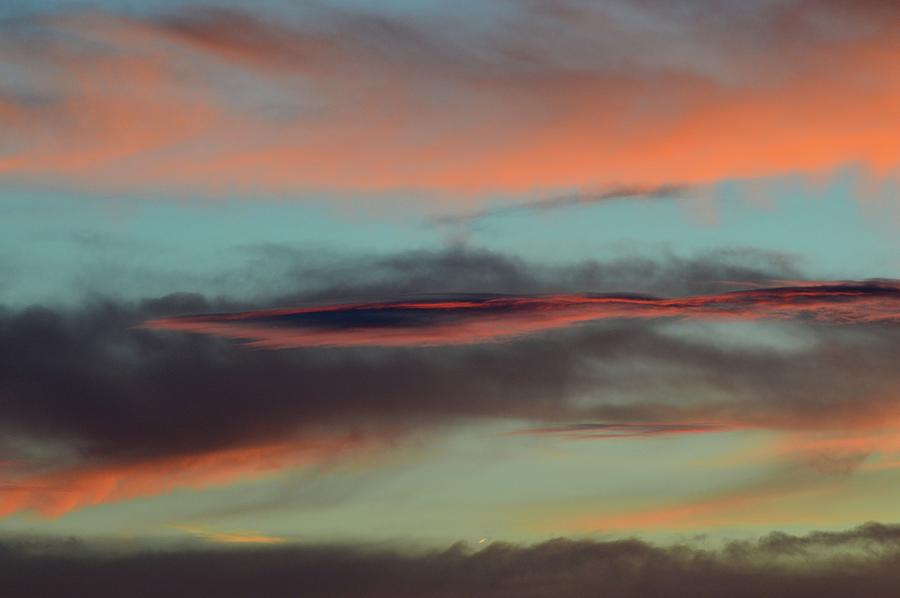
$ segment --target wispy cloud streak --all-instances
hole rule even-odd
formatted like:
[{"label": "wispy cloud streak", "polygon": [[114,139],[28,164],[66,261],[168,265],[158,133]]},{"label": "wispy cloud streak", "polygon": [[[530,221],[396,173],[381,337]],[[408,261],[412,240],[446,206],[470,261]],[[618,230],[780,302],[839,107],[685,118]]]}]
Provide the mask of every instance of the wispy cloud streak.
[{"label": "wispy cloud streak", "polygon": [[733,429],[723,425],[698,423],[576,423],[572,424],[525,429],[512,432],[513,435],[544,435],[576,440],[587,439],[644,438],[643,437],[724,432]]},{"label": "wispy cloud streak", "polygon": [[618,188],[594,193],[588,192],[559,196],[550,197],[532,202],[524,202],[511,204],[460,214],[450,214],[432,218],[430,223],[441,226],[464,225],[474,224],[490,218],[525,213],[588,205],[619,200],[646,200],[678,197],[684,195],[690,188],[685,186],[667,185],[653,188]]},{"label": "wispy cloud streak", "polygon": [[373,443],[357,438],[335,438],[316,441],[310,440],[273,443],[260,446],[245,446],[223,450],[161,458],[132,460],[119,463],[99,463],[57,467],[45,472],[23,472],[12,478],[17,482],[0,490],[0,518],[21,511],[32,511],[46,517],[59,517],[71,511],[98,505],[163,494],[185,488],[197,490],[270,476],[284,470],[322,463],[343,454],[373,450]]},{"label": "wispy cloud streak", "polygon": [[222,544],[280,544],[286,542],[285,538],[278,536],[267,535],[251,531],[232,531],[226,532],[213,530],[198,525],[174,524],[169,527],[183,531],[194,536],[213,543]]},{"label": "wispy cloud streak", "polygon": [[818,285],[746,290],[720,294],[673,298],[659,298],[631,295],[569,295],[526,297],[471,297],[338,305],[166,318],[148,321],[143,325],[149,328],[202,333],[247,340],[251,346],[270,348],[325,346],[404,346],[470,344],[505,339],[590,321],[609,319],[650,319],[667,318],[745,320],[758,319],[800,319],[829,324],[900,323],[900,286],[887,280],[858,283],[827,283]]}]

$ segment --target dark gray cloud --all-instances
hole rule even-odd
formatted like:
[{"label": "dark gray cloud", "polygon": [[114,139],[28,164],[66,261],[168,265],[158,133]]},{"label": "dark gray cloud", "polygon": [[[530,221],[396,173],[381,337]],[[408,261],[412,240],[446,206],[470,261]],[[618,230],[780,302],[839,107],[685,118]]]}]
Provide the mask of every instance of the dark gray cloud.
[{"label": "dark gray cloud", "polygon": [[733,258],[655,263],[636,260],[629,274],[627,260],[562,268],[532,268],[526,263],[493,253],[422,253],[340,264],[317,277],[305,278],[300,291],[263,299],[257,304],[184,293],[138,302],[99,299],[71,309],[0,309],[0,458],[36,470],[68,466],[125,464],[326,434],[394,439],[476,420],[531,420],[537,425],[584,423],[649,425],[734,424],[788,429],[842,428],[894,407],[899,374],[900,340],[896,326],[857,325],[838,328],[794,325],[773,332],[792,337],[793,348],[776,342],[734,342],[734,336],[704,329],[692,331],[656,321],[613,321],[509,342],[463,347],[306,349],[282,351],[249,350],[234,342],[197,335],[140,329],[146,319],[182,314],[279,305],[289,301],[404,292],[545,289],[612,289],[631,281],[672,291],[718,285],[723,278],[748,282],[784,276],[787,272],[776,267],[737,265]]},{"label": "dark gray cloud", "polygon": [[96,597],[128,595],[133,596],[285,596],[400,597],[411,596],[553,597],[606,596],[620,598],[641,598],[663,596],[706,597],[805,597],[890,596],[900,581],[900,526],[871,523],[843,532],[816,532],[800,537],[777,532],[758,540],[732,542],[720,548],[704,548],[695,543],[664,547],[635,539],[607,541],[557,539],[528,547],[496,542],[477,552],[458,544],[444,551],[412,552],[387,547],[319,546],[294,545],[262,548],[164,547],[145,549],[133,546],[88,544],[73,540],[30,538],[0,539],[0,579],[5,597],[79,595]]},{"label": "dark gray cloud", "polygon": [[688,257],[660,252],[653,258],[642,256],[635,247],[635,254],[603,261],[587,259],[565,264],[528,261],[512,255],[463,246],[435,251],[415,251],[373,256],[339,256],[328,260],[306,251],[278,245],[246,247],[255,268],[278,272],[285,282],[282,289],[258,300],[255,307],[280,307],[293,303],[381,300],[430,293],[539,294],[597,292],[627,292],[657,295],[684,295],[713,293],[756,286],[772,286],[772,280],[800,279],[804,277],[795,256],[743,247],[728,248]]},{"label": "dark gray cloud", "polygon": [[574,207],[619,200],[641,200],[668,199],[684,196],[691,188],[684,186],[671,185],[669,186],[650,188],[619,188],[602,191],[581,193],[549,197],[530,202],[519,202],[471,212],[445,215],[433,218],[430,222],[437,226],[460,227],[468,227],[490,218],[540,211]]},{"label": "dark gray cloud", "polygon": [[598,439],[683,434],[710,433],[724,431],[728,429],[720,426],[700,423],[692,424],[679,424],[675,423],[663,424],[648,423],[644,424],[624,423],[613,424],[609,423],[577,423],[538,428],[524,429],[514,433],[529,435],[552,435],[565,438],[580,439]]}]

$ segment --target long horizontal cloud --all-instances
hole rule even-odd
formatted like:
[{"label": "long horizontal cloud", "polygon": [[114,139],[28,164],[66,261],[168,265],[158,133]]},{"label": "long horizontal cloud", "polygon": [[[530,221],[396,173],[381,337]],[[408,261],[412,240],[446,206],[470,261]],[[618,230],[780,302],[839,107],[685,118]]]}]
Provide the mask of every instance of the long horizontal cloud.
[{"label": "long horizontal cloud", "polygon": [[709,495],[659,503],[654,505],[614,511],[609,513],[569,516],[563,521],[553,521],[553,529],[563,528],[575,533],[637,533],[645,531],[707,529],[711,527],[736,526],[743,524],[770,524],[793,519],[783,514],[783,500],[801,498],[805,504],[815,501],[820,501],[839,490],[841,482],[864,457],[853,456],[851,463],[842,463],[843,470],[837,467],[825,471],[799,464],[783,465],[780,470],[760,481],[732,488],[723,489]]},{"label": "long horizontal cloud", "polygon": [[180,524],[182,525],[172,525],[173,528],[178,529],[210,542],[222,544],[280,544],[286,541],[284,538],[245,531],[233,532],[225,532],[210,530],[201,526]]},{"label": "long horizontal cloud", "polygon": [[[682,334],[666,320],[641,318],[608,319],[591,326],[571,326],[507,342],[435,347],[350,347],[338,350],[251,351],[217,336],[172,333],[140,327],[146,320],[173,318],[179,314],[247,308],[246,303],[179,294],[138,303],[102,299],[71,309],[40,307],[0,310],[0,511],[29,510],[52,516],[94,504],[269,475],[287,468],[326,465],[336,459],[370,458],[409,439],[428,438],[449,426],[475,422],[508,422],[520,429],[557,427],[583,423],[610,425],[610,430],[673,431],[675,426],[749,427],[783,430],[868,430],[898,410],[899,329],[888,321],[791,329],[801,343],[793,347],[731,343],[717,335]],[[259,300],[264,305],[438,289],[443,295],[470,288],[527,293],[630,285],[657,293],[708,292],[728,279],[739,285],[799,277],[791,267],[749,253],[743,266],[723,252],[720,258],[659,263],[636,260],[541,268],[494,253],[424,253],[328,264],[325,273],[311,273],[302,262],[295,265],[300,290]],[[747,310],[763,300],[794,316],[798,309],[869,310],[894,296],[885,283],[842,287],[849,295],[837,295],[833,286],[792,286],[797,296],[789,308],[785,291],[737,294],[725,308]],[[731,296],[713,293],[702,296],[703,310],[714,308],[709,299]],[[254,461],[271,465],[254,469]]]},{"label": "long horizontal cloud", "polygon": [[15,477],[16,483],[0,489],[0,517],[20,511],[33,511],[47,517],[56,517],[73,510],[101,504],[163,494],[181,488],[199,489],[263,477],[286,469],[321,464],[349,454],[374,449],[373,442],[362,438],[338,438],[317,441],[311,439],[295,442],[283,442],[259,446],[249,446],[168,457],[146,458],[117,463],[80,465],[53,469],[45,473],[26,472]]},{"label": "long horizontal cloud", "polygon": [[652,188],[619,188],[591,193],[587,192],[546,198],[532,202],[521,202],[467,213],[447,215],[431,219],[431,224],[447,226],[472,224],[493,217],[519,213],[570,207],[617,200],[649,200],[678,197],[686,194],[690,190],[686,187],[668,186]]},{"label": "long horizontal cloud", "polygon": [[204,333],[249,340],[252,346],[274,348],[325,346],[408,346],[476,343],[519,336],[583,322],[615,318],[760,319],[804,318],[825,323],[900,323],[900,286],[892,282],[840,283],[739,291],[716,295],[664,299],[623,295],[567,295],[543,297],[457,297],[260,311],[224,314],[186,316],[148,321],[144,326],[151,328]]},{"label": "long horizontal cloud", "polygon": [[98,13],[18,19],[6,22],[0,56],[13,74],[0,99],[0,125],[4,130],[0,171],[7,181],[124,189],[197,190],[205,193],[404,190],[471,194],[701,183],[727,178],[822,170],[858,162],[883,175],[896,168],[900,94],[897,64],[900,12],[895,3],[792,0],[740,9],[726,2],[698,2],[682,13],[661,2],[612,2],[602,8],[572,1],[552,10],[535,3],[508,3],[491,18],[463,19],[460,27],[445,26],[455,14],[409,16],[323,9],[287,15],[200,9],[142,16]]},{"label": "long horizontal cloud", "polygon": [[381,597],[430,596],[519,596],[537,598],[563,596],[607,595],[628,598],[657,596],[822,597],[891,595],[900,581],[900,529],[894,525],[870,523],[852,530],[814,533],[798,536],[777,532],[754,541],[734,541],[716,549],[689,543],[665,547],[634,539],[605,541],[559,539],[528,546],[496,542],[477,552],[459,544],[443,551],[413,552],[387,548],[286,545],[250,548],[156,547],[149,549],[38,538],[6,538],[0,541],[0,575],[4,580],[4,594],[10,598],[81,594],[95,596],[155,596],[176,591],[186,595],[246,596],[250,595],[281,596],[316,595]]},{"label": "long horizontal cloud", "polygon": [[523,435],[550,435],[574,439],[594,439],[640,437],[668,435],[709,433],[727,431],[723,426],[698,423],[694,424],[684,424],[672,423],[660,424],[646,423],[642,424],[626,423],[579,423],[521,430],[513,433]]}]

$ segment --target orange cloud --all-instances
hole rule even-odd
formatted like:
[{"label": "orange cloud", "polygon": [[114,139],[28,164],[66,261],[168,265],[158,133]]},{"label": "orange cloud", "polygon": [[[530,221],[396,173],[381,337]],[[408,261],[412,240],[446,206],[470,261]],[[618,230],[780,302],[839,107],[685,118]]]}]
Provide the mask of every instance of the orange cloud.
[{"label": "orange cloud", "polygon": [[754,523],[775,524],[782,518],[795,524],[806,522],[802,514],[792,513],[788,516],[775,512],[773,505],[788,495],[808,499],[812,495],[826,494],[832,491],[838,483],[834,480],[812,480],[803,477],[803,483],[767,483],[742,489],[726,491],[710,497],[669,506],[664,506],[602,516],[591,516],[574,519],[567,524],[568,529],[582,533],[589,532],[624,532],[654,530],[694,529],[713,526]]},{"label": "orange cloud", "polygon": [[573,519],[568,524],[571,529],[583,532],[621,532],[637,530],[660,530],[687,529],[706,526],[753,524],[773,524],[782,519],[793,524],[808,522],[824,523],[823,513],[809,512],[803,507],[812,499],[836,498],[834,513],[839,513],[841,503],[859,491],[849,484],[850,476],[859,475],[863,481],[868,473],[900,467],[900,441],[896,414],[882,413],[861,421],[847,421],[843,430],[795,431],[777,436],[762,447],[710,463],[716,466],[731,469],[752,462],[773,464],[778,468],[775,473],[756,482],[740,487],[726,489],[690,500],[602,515],[590,515]]},{"label": "orange cloud", "polygon": [[271,475],[283,470],[322,462],[348,451],[357,451],[370,448],[371,443],[357,438],[284,443],[228,449],[210,453],[110,465],[90,465],[48,472],[22,475],[0,493],[0,517],[20,511],[35,511],[45,517],[57,517],[74,510],[95,505],[163,494],[182,488],[198,489]]},{"label": "orange cloud", "polygon": [[371,192],[405,190],[469,195],[628,185],[696,184],[737,177],[759,177],[798,171],[821,173],[847,164],[862,164],[879,176],[889,176],[900,164],[900,21],[891,10],[872,34],[831,41],[809,40],[805,59],[768,55],[765,61],[788,71],[734,84],[679,68],[617,70],[566,68],[538,62],[532,69],[500,68],[415,48],[373,49],[356,29],[326,33],[267,24],[242,16],[170,23],[106,17],[68,19],[50,23],[62,33],[102,45],[102,51],[6,58],[49,78],[60,99],[38,107],[0,104],[0,120],[16,134],[0,158],[0,173],[10,180],[125,189],[198,190],[206,192]]},{"label": "orange cloud", "polygon": [[[872,471],[897,468],[900,463],[900,427],[896,413],[882,411],[860,421],[852,422],[848,421],[845,429],[838,431],[824,431],[792,434],[773,447],[767,454],[782,459],[787,459],[806,463],[817,469],[839,469],[843,467],[846,471]],[[895,404],[895,401],[886,401],[887,405]]]},{"label": "orange cloud", "polygon": [[231,544],[278,544],[286,542],[285,538],[260,534],[256,532],[245,531],[233,532],[223,532],[213,531],[200,526],[178,525],[169,526],[181,530],[200,538],[214,543]]},{"label": "orange cloud", "polygon": [[690,498],[660,503],[656,505],[570,518],[564,525],[574,531],[596,533],[693,529],[727,525],[771,525],[781,522],[794,524],[809,523],[825,523],[829,515],[824,512],[810,512],[808,508],[810,501],[821,501],[831,497],[838,497],[848,486],[848,474],[861,460],[854,459],[850,469],[839,467],[823,468],[814,463],[794,460],[798,455],[780,455],[769,463],[776,466],[775,471],[754,482],[711,492]]}]

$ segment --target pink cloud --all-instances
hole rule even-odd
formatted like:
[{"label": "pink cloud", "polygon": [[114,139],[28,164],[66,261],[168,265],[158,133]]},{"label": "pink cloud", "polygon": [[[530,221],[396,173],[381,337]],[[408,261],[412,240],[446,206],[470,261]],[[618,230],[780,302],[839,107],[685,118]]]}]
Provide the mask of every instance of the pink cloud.
[{"label": "pink cloud", "polygon": [[201,333],[245,340],[252,346],[270,348],[326,346],[415,346],[468,344],[502,340],[590,321],[621,318],[642,319],[674,318],[711,320],[802,319],[828,324],[900,323],[900,287],[890,282],[840,283],[748,290],[710,295],[668,298],[615,295],[567,295],[419,301],[400,301],[173,317],[148,321],[143,326],[147,328]]}]

